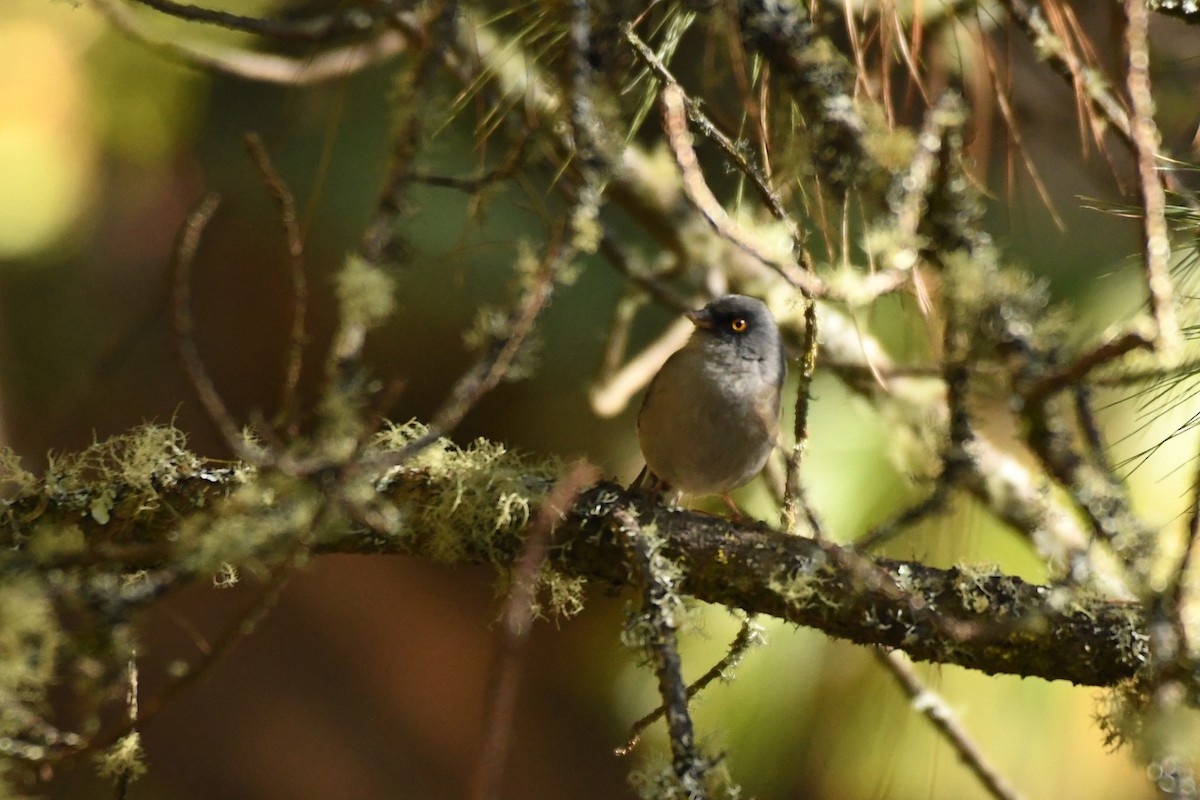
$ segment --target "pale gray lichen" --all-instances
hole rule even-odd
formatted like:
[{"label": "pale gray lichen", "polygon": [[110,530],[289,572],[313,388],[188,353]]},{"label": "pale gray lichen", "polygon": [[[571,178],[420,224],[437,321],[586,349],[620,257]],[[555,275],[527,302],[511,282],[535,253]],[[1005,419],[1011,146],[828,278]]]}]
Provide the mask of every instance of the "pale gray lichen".
[{"label": "pale gray lichen", "polygon": [[[694,788],[685,786],[677,774],[672,763],[661,755],[652,755],[646,759],[635,769],[630,772],[628,780],[630,786],[641,800],[690,800],[697,795]],[[700,754],[704,770],[702,775],[703,787],[703,796],[715,800],[741,800],[744,795],[741,787],[733,781],[727,766],[722,758]]]}]

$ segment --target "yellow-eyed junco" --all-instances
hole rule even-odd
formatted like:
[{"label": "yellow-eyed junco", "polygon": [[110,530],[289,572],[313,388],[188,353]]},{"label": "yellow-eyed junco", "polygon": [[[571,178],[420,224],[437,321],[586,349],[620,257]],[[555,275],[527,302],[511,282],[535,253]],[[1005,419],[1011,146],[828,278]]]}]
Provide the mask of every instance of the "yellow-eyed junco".
[{"label": "yellow-eyed junco", "polygon": [[782,390],[787,370],[781,335],[767,307],[757,299],[741,295],[726,295],[687,315],[696,328],[685,346],[670,356],[649,385],[637,418],[638,437],[647,467],[634,483],[693,495],[721,494],[729,502],[728,492],[758,475],[777,442]]}]

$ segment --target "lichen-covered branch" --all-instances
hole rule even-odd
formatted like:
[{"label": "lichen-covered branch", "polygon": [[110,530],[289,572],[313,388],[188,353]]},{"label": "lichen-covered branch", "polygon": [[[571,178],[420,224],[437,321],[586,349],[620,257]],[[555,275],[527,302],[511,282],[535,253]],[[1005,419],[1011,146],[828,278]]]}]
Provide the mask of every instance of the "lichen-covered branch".
[{"label": "lichen-covered branch", "polygon": [[[815,627],[841,639],[902,649],[915,659],[963,666],[981,671],[1060,679],[1088,685],[1111,685],[1134,675],[1146,657],[1144,613],[1140,605],[1081,594],[1075,589],[1032,585],[1012,576],[965,567],[943,570],[916,563],[872,558],[833,545],[704,514],[654,506],[606,482],[586,492],[556,530],[549,561],[563,576],[626,585],[633,580],[622,546],[620,514],[635,513],[640,525],[662,538],[661,553],[683,571],[680,590],[700,599]],[[173,564],[181,577],[209,575],[225,563],[283,558],[298,535],[310,536],[315,553],[409,553],[447,561],[488,562],[508,568],[518,556],[531,513],[555,482],[556,465],[532,463],[482,440],[464,451],[443,441],[376,481],[377,503],[391,507],[402,523],[397,534],[365,530],[343,515],[315,512],[325,502],[310,478],[206,466],[197,458],[178,454],[158,472],[144,472],[137,483],[113,473],[105,484],[58,486],[38,483],[4,507],[3,568],[8,576],[71,569],[82,575],[115,574]],[[422,431],[409,427],[391,430],[389,447],[401,447]]]}]

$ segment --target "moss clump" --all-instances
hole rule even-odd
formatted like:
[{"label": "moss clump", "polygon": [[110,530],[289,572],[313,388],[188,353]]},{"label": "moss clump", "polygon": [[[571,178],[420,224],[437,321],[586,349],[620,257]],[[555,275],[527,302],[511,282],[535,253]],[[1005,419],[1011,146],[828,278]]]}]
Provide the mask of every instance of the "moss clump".
[{"label": "moss clump", "polygon": [[343,325],[361,326],[368,329],[376,327],[388,319],[394,308],[395,281],[389,274],[357,256],[350,256],[335,278],[335,288]]},{"label": "moss clump", "polygon": [[[676,773],[673,764],[660,756],[652,756],[630,774],[627,780],[637,796],[643,800],[689,800],[697,795],[686,787]],[[702,777],[704,796],[716,800],[740,800],[743,796],[742,788],[734,783],[725,762],[718,757],[702,757],[703,773]]]},{"label": "moss clump", "polygon": [[[10,447],[0,447],[0,489],[7,487],[8,493],[14,496],[19,496],[33,491],[38,485],[38,480],[36,476],[21,467],[20,458]],[[0,497],[5,496],[0,492]]]},{"label": "moss clump", "polygon": [[292,550],[297,542],[312,542],[321,533],[315,529],[319,512],[327,506],[327,500],[309,483],[276,473],[260,475],[258,480],[241,486],[214,507],[212,513],[189,518],[179,529],[181,556],[189,571],[216,574],[219,581],[228,580],[232,566],[247,567],[254,560],[267,560]]},{"label": "moss clump", "polygon": [[86,546],[84,533],[78,525],[70,524],[42,523],[40,520],[35,526],[26,546],[27,551],[34,560],[42,564],[52,563],[60,558],[82,552]]},{"label": "moss clump", "polygon": [[[128,433],[97,442],[77,453],[50,456],[45,476],[35,485],[27,485],[26,492],[39,492],[65,506],[73,506],[87,513],[100,524],[106,524],[113,515],[130,519],[159,508],[159,493],[202,471],[203,460],[186,449],[186,435],[172,426],[145,424]],[[113,487],[121,487],[121,494],[117,494]]]},{"label": "moss clump", "polygon": [[109,748],[97,756],[97,767],[101,776],[110,780],[128,782],[136,780],[145,774],[147,768],[144,761],[144,752],[140,742],[140,735],[136,730],[122,737]]},{"label": "moss clump", "polygon": [[[35,704],[41,701],[55,673],[58,652],[63,640],[63,635],[54,611],[49,589],[43,582],[32,576],[8,575],[0,586],[0,706],[11,704]],[[9,735],[17,732],[13,726],[19,723],[7,714],[0,714],[0,732]]]},{"label": "moss clump", "polygon": [[[536,462],[499,444],[479,439],[463,449],[443,437],[379,480],[379,491],[387,491],[398,476],[417,477],[422,480],[421,503],[409,502],[402,492],[396,499],[407,525],[407,532],[422,551],[440,561],[473,560],[502,561],[519,546],[519,539],[501,534],[512,534],[525,527],[561,473],[562,465],[554,460]],[[395,452],[428,433],[427,426],[412,420],[406,424],[390,426],[378,436],[374,445],[384,452]]]}]

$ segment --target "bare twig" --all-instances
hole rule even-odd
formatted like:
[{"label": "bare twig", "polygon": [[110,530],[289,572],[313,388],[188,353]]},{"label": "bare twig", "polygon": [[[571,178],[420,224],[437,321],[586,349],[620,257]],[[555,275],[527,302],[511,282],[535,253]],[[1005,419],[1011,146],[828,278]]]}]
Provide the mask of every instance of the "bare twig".
[{"label": "bare twig", "polygon": [[471,176],[460,176],[444,175],[413,170],[405,177],[409,181],[435,187],[454,189],[471,194],[475,194],[514,175],[524,164],[530,137],[523,134],[495,167]]},{"label": "bare twig", "polygon": [[702,174],[687,128],[683,90],[676,84],[665,85],[661,95],[664,118],[664,128],[682,174],[684,188],[687,196],[719,234],[779,274],[810,297],[824,297],[830,292],[825,282],[813,273],[800,269],[796,262],[782,260],[764,251],[728,214],[709,188]]},{"label": "bare twig", "polygon": [[688,117],[704,136],[718,146],[741,172],[748,177],[771,214],[786,227],[792,240],[794,253],[802,268],[811,271],[811,264],[807,256],[802,229],[783,204],[782,200],[765,173],[745,155],[744,151],[738,147],[704,114],[699,105],[686,95],[677,81],[653,51],[636,34],[630,24],[625,27],[625,36],[639,58],[663,85],[678,87],[681,100]]},{"label": "bare twig", "polygon": [[897,652],[874,647],[875,658],[895,679],[912,703],[913,709],[924,716],[958,755],[960,759],[975,776],[989,795],[997,800],[1018,800],[1020,796],[988,761],[956,717],[944,698],[926,686],[917,675],[911,663]]},{"label": "bare twig", "polygon": [[1021,395],[1027,404],[1040,402],[1046,398],[1082,381],[1095,369],[1110,363],[1133,350],[1152,346],[1154,340],[1141,327],[1136,325],[1113,338],[1103,342],[1081,355],[1073,361],[1042,376]]},{"label": "bare twig", "polygon": [[409,13],[397,14],[396,21],[404,20],[403,30],[381,29],[372,38],[297,57],[259,52],[244,48],[161,38],[150,32],[144,22],[119,0],[87,0],[117,28],[129,38],[151,47],[170,58],[197,68],[258,82],[292,86],[309,86],[344,77],[395,57],[406,50],[410,42],[410,30],[421,28],[422,23]]},{"label": "bare twig", "polygon": [[396,226],[407,204],[406,196],[414,161],[428,120],[420,110],[427,92],[431,91],[435,69],[441,65],[444,52],[453,38],[454,17],[457,6],[455,0],[441,0],[434,4],[427,36],[421,40],[411,73],[401,85],[407,94],[400,106],[406,115],[392,139],[391,161],[373,213],[365,227],[360,246],[363,257],[372,264],[379,264],[386,258],[396,258]]},{"label": "bare twig", "polygon": [[[763,629],[751,614],[745,618],[737,634],[731,642],[725,655],[700,677],[688,686],[686,692],[689,700],[717,679],[728,679],[731,671],[739,665],[750,648],[761,642]],[[642,732],[666,713],[666,705],[660,705],[652,711],[632,723],[626,743],[616,748],[614,752],[618,756],[628,756],[640,743]]]},{"label": "bare twig", "polygon": [[[177,695],[195,683],[231,653],[239,642],[250,635],[277,603],[293,572],[298,558],[308,552],[309,542],[305,539],[296,538],[286,558],[273,568],[266,583],[252,603],[240,613],[237,619],[225,628],[204,652],[202,658],[152,696],[136,703],[135,714],[130,714],[123,722],[92,738],[79,740],[73,747],[65,747],[53,753],[49,761],[58,761],[109,747],[136,729],[144,726],[167,708]],[[154,596],[159,596],[163,588],[155,587]]]},{"label": "bare twig", "polygon": [[590,393],[590,399],[593,410],[602,417],[612,417],[624,410],[635,395],[646,386],[670,356],[685,344],[694,329],[693,325],[685,319],[675,321],[666,331],[619,369],[597,381]]},{"label": "bare twig", "polygon": [[1155,348],[1167,363],[1174,363],[1181,357],[1182,341],[1174,306],[1172,281],[1169,274],[1171,250],[1169,231],[1165,217],[1166,197],[1158,171],[1159,134],[1153,117],[1154,101],[1151,89],[1149,41],[1148,37],[1149,11],[1144,0],[1125,0],[1124,7],[1127,20],[1125,37],[1128,59],[1127,86],[1132,108],[1131,132],[1133,145],[1136,152],[1140,194],[1143,210],[1143,266],[1151,313],[1156,323]]},{"label": "bare twig", "polygon": [[134,0],[138,3],[170,16],[187,21],[212,25],[231,30],[281,40],[318,42],[346,36],[360,35],[371,30],[390,14],[395,13],[401,5],[393,0],[380,0],[367,6],[357,6],[331,13],[319,14],[308,18],[278,19],[245,16],[169,0]]},{"label": "bare twig", "polygon": [[475,770],[468,797],[474,800],[488,800],[499,796],[517,699],[524,646],[530,634],[534,614],[539,572],[547,556],[554,527],[569,510],[582,490],[598,478],[596,467],[580,461],[556,484],[540,508],[513,569],[511,586],[500,619],[500,628],[492,670],[492,686],[486,716],[484,742]]},{"label": "bare twig", "polygon": [[941,468],[932,491],[926,498],[861,537],[856,544],[864,550],[872,549],[929,515],[943,510],[950,498],[952,489],[967,475],[979,469],[972,461],[972,446],[974,438],[967,406],[969,379],[966,361],[969,344],[957,311],[952,307],[953,295],[947,292],[947,310],[942,344],[943,380],[946,390],[948,441],[941,454]]},{"label": "bare twig", "polygon": [[907,280],[907,272],[887,271],[860,277],[860,285],[844,298],[813,272],[801,268],[798,261],[779,258],[765,250],[729,216],[706,183],[687,129],[684,93],[677,83],[665,85],[661,95],[664,119],[664,129],[682,175],[682,185],[688,198],[718,234],[779,275],[809,298],[817,299],[826,298],[861,303],[896,290]]},{"label": "bare twig", "polygon": [[511,367],[550,296],[554,278],[573,253],[574,249],[559,240],[551,244],[532,283],[508,319],[505,336],[491,345],[480,359],[460,377],[432,419],[427,432],[395,453],[388,453],[382,464],[399,464],[430,445],[458,425],[475,404],[501,381]]},{"label": "bare twig", "polygon": [[303,263],[304,244],[298,221],[294,196],[274,166],[260,137],[253,132],[245,136],[245,143],[268,188],[278,207],[280,221],[286,238],[292,287],[292,326],[278,413],[278,420],[293,433],[298,423],[296,394],[302,370],[304,347],[306,343],[307,281]]},{"label": "bare twig", "polygon": [[227,446],[240,458],[256,464],[263,464],[264,454],[247,443],[207,372],[198,351],[195,339],[191,305],[191,282],[194,259],[205,229],[218,207],[220,200],[218,194],[212,193],[205,197],[180,230],[174,254],[174,290],[173,315],[177,348],[189,380],[197,394],[210,419],[221,434]]}]

